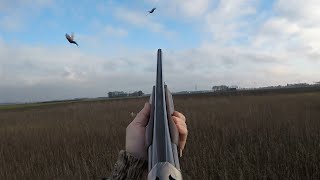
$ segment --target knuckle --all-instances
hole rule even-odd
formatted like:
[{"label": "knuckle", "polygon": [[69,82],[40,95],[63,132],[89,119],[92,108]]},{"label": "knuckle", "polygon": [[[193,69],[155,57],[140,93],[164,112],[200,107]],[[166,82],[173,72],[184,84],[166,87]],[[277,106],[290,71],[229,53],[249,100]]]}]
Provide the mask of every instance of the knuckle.
[{"label": "knuckle", "polygon": [[185,121],[186,121],[186,117],[182,114],[180,115],[182,115],[182,119]]},{"label": "knuckle", "polygon": [[177,114],[179,118],[180,118],[185,121],[186,121],[186,117],[184,116],[185,115],[179,112],[176,112],[179,114]]},{"label": "knuckle", "polygon": [[175,124],[179,124],[179,118],[175,117],[173,117],[173,120]]}]

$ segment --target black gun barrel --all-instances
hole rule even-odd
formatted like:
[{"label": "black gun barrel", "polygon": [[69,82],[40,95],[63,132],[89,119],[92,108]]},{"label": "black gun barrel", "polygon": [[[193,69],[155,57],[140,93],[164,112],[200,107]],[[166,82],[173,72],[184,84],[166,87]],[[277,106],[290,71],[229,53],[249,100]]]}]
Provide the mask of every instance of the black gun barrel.
[{"label": "black gun barrel", "polygon": [[176,179],[174,180],[182,179],[180,168],[178,153],[178,144],[179,136],[178,131],[174,123],[171,118],[171,116],[174,110],[174,106],[172,96],[166,85],[165,85],[163,81],[162,66],[162,53],[161,49],[158,49],[157,56],[157,63],[156,84],[153,88],[153,92],[150,98],[151,109],[149,122],[147,126],[146,139],[148,150],[148,167],[149,171],[148,178],[153,180],[158,179],[160,180],[165,179]]}]

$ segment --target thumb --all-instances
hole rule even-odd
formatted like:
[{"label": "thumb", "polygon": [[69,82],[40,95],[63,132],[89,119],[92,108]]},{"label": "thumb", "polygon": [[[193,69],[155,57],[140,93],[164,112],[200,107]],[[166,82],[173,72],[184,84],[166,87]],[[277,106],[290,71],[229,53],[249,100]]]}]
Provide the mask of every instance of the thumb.
[{"label": "thumb", "polygon": [[135,126],[136,125],[144,127],[148,124],[150,114],[150,110],[151,108],[149,102],[146,102],[143,109],[140,111],[132,122]]}]

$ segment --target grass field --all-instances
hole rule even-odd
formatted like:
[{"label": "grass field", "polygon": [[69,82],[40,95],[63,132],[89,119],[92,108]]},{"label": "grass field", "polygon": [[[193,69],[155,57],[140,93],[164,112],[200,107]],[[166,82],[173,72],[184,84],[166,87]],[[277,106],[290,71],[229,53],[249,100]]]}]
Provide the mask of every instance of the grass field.
[{"label": "grass field", "polygon": [[[21,108],[36,107],[48,105],[59,104],[59,103],[53,102],[54,103],[33,103],[17,104],[12,104],[4,105],[0,105],[0,110],[7,110]],[[60,103],[60,104],[64,103],[62,102]]]},{"label": "grass field", "polygon": [[[320,175],[320,92],[310,92],[306,93],[272,94],[254,96],[250,95],[240,96],[220,96],[214,97],[207,95],[174,96],[175,108],[186,115],[189,133],[186,148],[181,159],[181,166],[184,174],[191,179],[318,179]],[[124,149],[125,131],[126,127],[132,119],[129,112],[139,112],[147,98],[116,100],[89,102],[78,102],[33,107],[4,109],[0,110],[0,179],[97,179],[108,176],[117,158],[119,150]]]}]

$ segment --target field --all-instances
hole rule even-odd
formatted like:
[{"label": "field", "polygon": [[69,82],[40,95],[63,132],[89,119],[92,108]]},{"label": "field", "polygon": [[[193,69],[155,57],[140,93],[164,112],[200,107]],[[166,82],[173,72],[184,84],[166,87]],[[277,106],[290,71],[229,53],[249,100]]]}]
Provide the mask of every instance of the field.
[{"label": "field", "polygon": [[[320,92],[301,92],[299,93],[278,93],[272,94],[220,96],[200,95],[186,95],[174,96],[175,108],[186,115],[189,133],[186,148],[181,159],[181,165],[185,179],[320,179]],[[89,102],[77,102],[5,109],[0,110],[0,179],[97,179],[108,176],[117,158],[119,150],[124,149],[125,129],[132,119],[129,112],[139,112],[147,98],[115,100]]]}]

